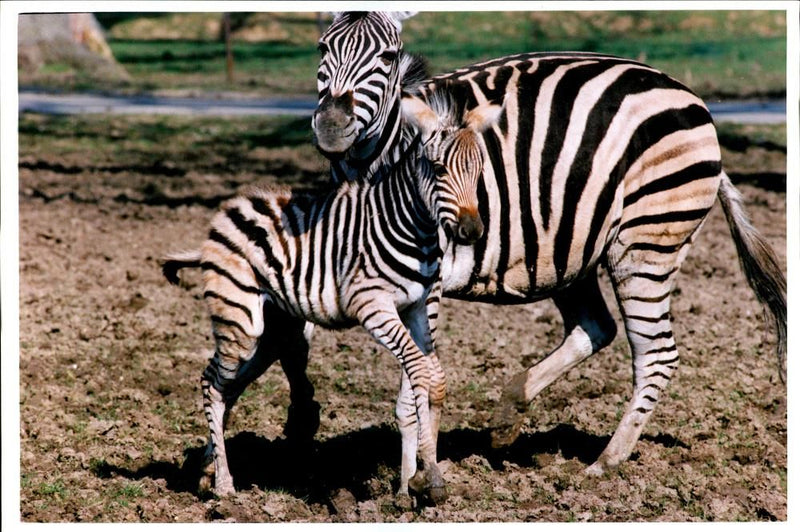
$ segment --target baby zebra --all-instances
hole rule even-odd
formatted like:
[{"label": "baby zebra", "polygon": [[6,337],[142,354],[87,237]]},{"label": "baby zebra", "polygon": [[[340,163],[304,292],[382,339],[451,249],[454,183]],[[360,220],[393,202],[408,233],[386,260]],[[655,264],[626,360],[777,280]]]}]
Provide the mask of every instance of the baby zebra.
[{"label": "baby zebra", "polygon": [[[212,220],[210,232],[200,251],[168,255],[162,262],[165,277],[177,284],[177,271],[185,267],[202,268],[205,300],[210,312],[216,351],[202,377],[204,408],[210,431],[201,491],[208,490],[214,477],[214,491],[218,497],[235,492],[225,453],[224,428],[228,412],[247,385],[263,373],[287,342],[302,341],[305,321],[331,328],[342,328],[360,324],[395,355],[404,370],[400,396],[413,392],[412,419],[400,419],[409,412],[398,402],[397,414],[399,427],[416,427],[411,443],[403,432],[403,456],[398,497],[408,497],[408,482],[438,503],[447,498],[443,480],[436,464],[436,438],[439,411],[444,395],[444,377],[434,353],[428,314],[437,311],[440,287],[440,259],[451,237],[471,243],[484,232],[477,210],[477,186],[483,165],[478,136],[498,118],[502,106],[487,104],[463,115],[447,98],[434,98],[429,105],[408,94],[403,100],[402,158],[391,169],[379,171],[369,182],[345,183],[329,193],[314,196],[297,194],[285,189],[254,189],[225,203]],[[282,345],[261,345],[261,337],[274,339]],[[417,450],[423,467],[415,476]]]}]

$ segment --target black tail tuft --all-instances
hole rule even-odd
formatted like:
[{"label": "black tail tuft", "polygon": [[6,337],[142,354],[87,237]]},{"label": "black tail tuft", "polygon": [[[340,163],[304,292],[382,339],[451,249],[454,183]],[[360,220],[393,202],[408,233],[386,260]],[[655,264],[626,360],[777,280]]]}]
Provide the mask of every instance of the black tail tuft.
[{"label": "black tail tuft", "polygon": [[200,267],[200,263],[201,255],[199,251],[192,251],[173,254],[167,256],[160,260],[163,275],[171,284],[178,285],[180,281],[178,271],[184,268],[196,268]]}]

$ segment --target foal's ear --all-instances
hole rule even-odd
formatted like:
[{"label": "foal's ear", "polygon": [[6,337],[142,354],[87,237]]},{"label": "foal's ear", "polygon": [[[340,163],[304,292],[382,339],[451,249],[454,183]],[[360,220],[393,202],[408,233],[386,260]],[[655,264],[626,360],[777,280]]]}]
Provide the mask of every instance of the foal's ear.
[{"label": "foal's ear", "polygon": [[464,125],[469,128],[481,134],[498,122],[505,105],[490,102],[486,102],[470,110],[464,117]]},{"label": "foal's ear", "polygon": [[402,114],[404,120],[421,133],[423,139],[429,138],[433,132],[439,127],[439,118],[430,106],[418,97],[403,93],[401,102]]}]

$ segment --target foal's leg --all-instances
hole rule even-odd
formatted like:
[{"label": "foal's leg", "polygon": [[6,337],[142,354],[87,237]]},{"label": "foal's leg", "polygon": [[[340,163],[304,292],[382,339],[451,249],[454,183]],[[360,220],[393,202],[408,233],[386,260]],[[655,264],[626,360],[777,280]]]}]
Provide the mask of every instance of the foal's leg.
[{"label": "foal's leg", "polygon": [[[370,334],[380,343],[389,349],[397,357],[407,375],[414,400],[414,404],[418,425],[418,451],[422,461],[421,488],[430,492],[431,499],[436,503],[443,502],[447,496],[443,479],[436,463],[436,451],[431,429],[429,405],[429,393],[431,374],[429,358],[417,345],[391,302],[376,301],[370,293],[364,293],[365,301],[353,301],[354,306],[360,309],[360,321]],[[423,317],[412,317],[406,313],[406,320],[417,324],[428,321],[423,307],[410,311]]]},{"label": "foal's leg", "polygon": [[598,279],[595,271],[586,276],[552,298],[562,314],[565,330],[565,337],[561,344],[546,357],[530,368],[514,376],[503,391],[500,404],[492,419],[492,445],[498,447],[511,444],[518,436],[529,404],[541,391],[578,364],[610,343],[616,334],[616,325],[606,305],[598,285]]},{"label": "foal's leg", "polygon": [[216,346],[215,352],[201,379],[204,410],[209,426],[210,436],[205,458],[204,475],[200,480],[199,491],[207,492],[214,478],[214,491],[218,497],[234,493],[233,480],[229,470],[225,447],[224,432],[230,409],[247,385],[266,370],[274,358],[270,360],[258,346],[264,327],[261,296],[251,270],[244,260],[233,259],[227,266],[237,274],[238,284],[234,284],[225,276],[213,270],[204,271],[205,292],[204,296],[209,309]]},{"label": "foal's leg", "polygon": [[[435,452],[438,436],[439,423],[446,390],[446,378],[433,348],[433,332],[438,314],[438,292],[434,286],[434,295],[430,296],[426,302],[424,315],[418,307],[403,313],[401,317],[411,336],[419,349],[428,356],[431,375],[429,393],[429,401],[432,437]],[[397,495],[399,500],[408,496],[409,481],[416,492],[421,492],[429,488],[423,476],[415,476],[419,429],[413,393],[408,375],[403,371],[401,375],[401,384],[396,407],[396,418],[401,435],[402,449],[400,485]]]}]

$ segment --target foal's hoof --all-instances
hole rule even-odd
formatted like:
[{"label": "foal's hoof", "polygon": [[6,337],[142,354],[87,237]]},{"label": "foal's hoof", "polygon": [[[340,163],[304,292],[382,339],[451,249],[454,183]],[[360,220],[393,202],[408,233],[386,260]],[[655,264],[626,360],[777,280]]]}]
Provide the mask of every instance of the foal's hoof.
[{"label": "foal's hoof", "polygon": [[443,503],[447,500],[448,496],[446,488],[443,484],[442,486],[431,487],[430,491],[429,496],[435,505],[438,505]]},{"label": "foal's hoof", "polygon": [[215,486],[214,491],[214,495],[218,498],[224,498],[235,494],[235,490],[232,484],[226,484],[219,485]]},{"label": "foal's hoof", "polygon": [[213,484],[213,478],[208,475],[204,475],[199,479],[198,486],[198,495],[202,498],[209,498],[213,496],[212,486]]},{"label": "foal's hoof", "polygon": [[408,511],[412,510],[414,506],[412,497],[407,493],[397,493],[395,497],[394,504],[397,509],[401,511]]},{"label": "foal's hoof", "polygon": [[318,402],[312,400],[308,404],[290,405],[288,411],[287,421],[284,429],[284,433],[289,440],[295,442],[305,442],[313,440],[317,432],[320,425],[320,406]]},{"label": "foal's hoof", "polygon": [[606,473],[606,469],[598,462],[594,462],[594,463],[585,469],[584,472],[587,476],[599,477],[604,475]]},{"label": "foal's hoof", "polygon": [[409,487],[415,492],[425,497],[429,498],[431,502],[435,505],[441,504],[447,500],[448,496],[446,488],[440,474],[436,474],[423,470],[418,470],[409,480]]}]

